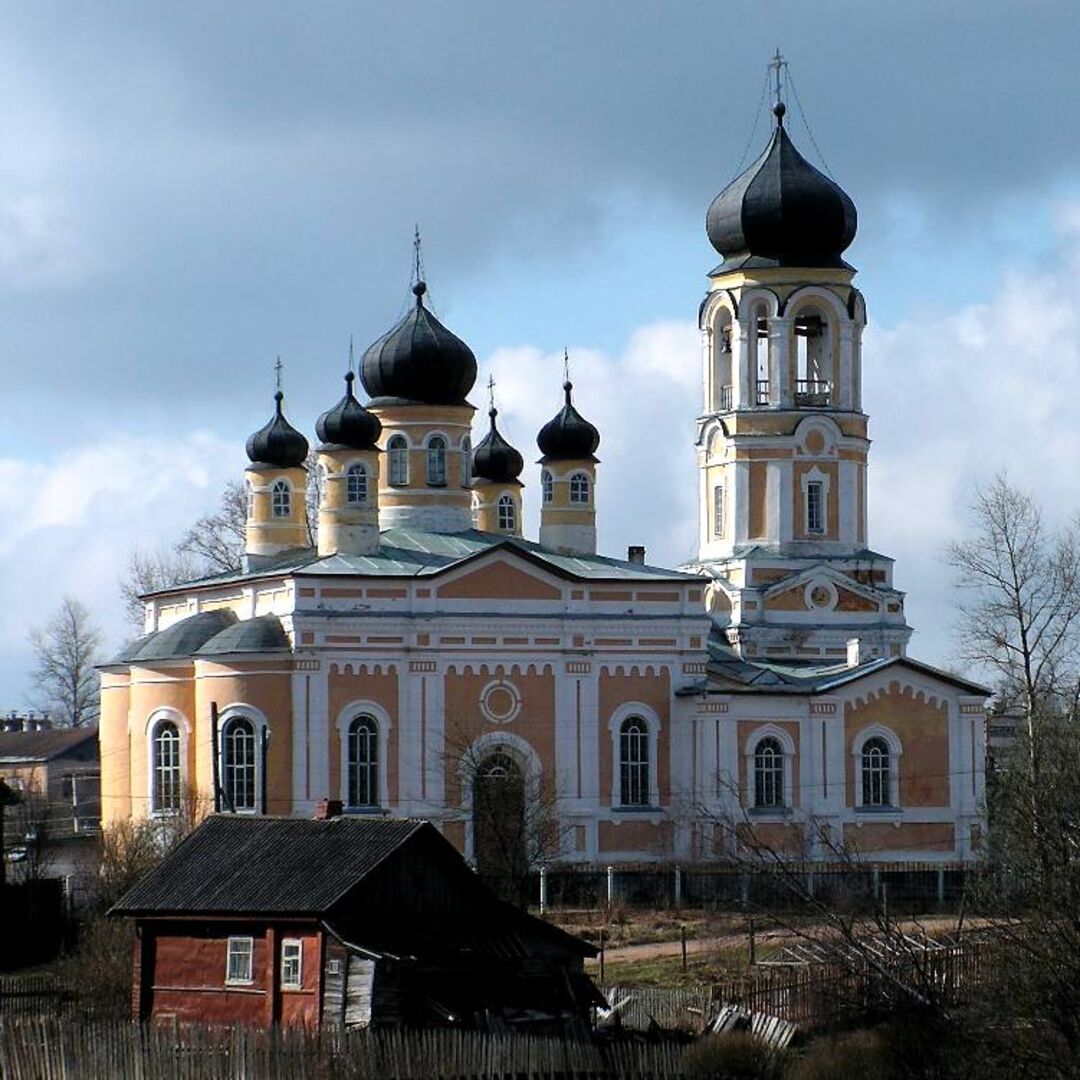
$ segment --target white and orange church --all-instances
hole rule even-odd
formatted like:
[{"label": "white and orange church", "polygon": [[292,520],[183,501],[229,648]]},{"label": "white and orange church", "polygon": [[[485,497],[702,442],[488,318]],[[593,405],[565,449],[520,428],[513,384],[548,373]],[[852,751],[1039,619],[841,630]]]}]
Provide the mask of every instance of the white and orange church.
[{"label": "white and orange church", "polygon": [[717,196],[707,214],[708,237],[721,256],[700,309],[704,400],[696,425],[700,519],[699,558],[677,570],[646,565],[641,548],[620,559],[596,551],[600,432],[584,418],[567,380],[561,409],[539,432],[540,535],[522,536],[523,457],[499,431],[494,408],[479,443],[472,445],[476,358],[428,309],[421,280],[410,313],[365,351],[359,372],[368,403],[357,398],[350,372],[343,397],[318,419],[318,530],[306,520],[307,440],[285,417],[280,391],[272,419],[247,442],[247,552],[243,571],[194,581],[145,596],[145,634],[102,670],[101,740],[103,819],[175,815],[188,801],[221,812],[310,816],[322,799],[340,800],[347,814],[429,818],[468,858],[481,862],[488,843],[476,796],[484,784],[517,784],[522,797],[501,804],[524,818],[543,790],[559,827],[546,861],[596,863],[724,857],[735,820],[776,845],[799,835],[805,857],[826,859],[842,848],[877,861],[959,861],[975,856],[983,826],[984,688],[908,658],[903,594],[893,586],[893,561],[869,547],[867,495],[868,434],[861,375],[865,303],[842,256],[857,231],[853,201],[794,149],[778,102],[772,136],[762,155]]}]

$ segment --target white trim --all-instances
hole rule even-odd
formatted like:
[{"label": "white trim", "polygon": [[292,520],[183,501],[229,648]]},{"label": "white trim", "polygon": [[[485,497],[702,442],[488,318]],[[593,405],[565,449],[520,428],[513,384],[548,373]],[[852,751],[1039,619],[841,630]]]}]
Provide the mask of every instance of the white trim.
[{"label": "white trim", "polygon": [[[265,714],[255,706],[244,703],[231,703],[218,711],[217,745],[215,749],[217,756],[217,777],[222,789],[221,811],[242,814],[259,814],[262,810],[260,805],[263,786],[263,773],[265,765],[262,750],[265,730],[267,745],[272,738],[272,728]],[[253,724],[255,739],[255,806],[251,808],[229,810],[224,799],[224,735],[229,722],[236,719],[246,719]]]},{"label": "white trim", "polygon": [[[298,990],[303,988],[303,939],[297,938],[282,938],[281,943],[280,970],[281,972],[280,989],[285,990]],[[298,968],[296,980],[285,981],[285,949],[290,946],[295,946],[297,951],[297,962]]]},{"label": "white trim", "polygon": [[[767,815],[770,811],[780,814],[793,807],[793,761],[796,750],[795,742],[790,734],[784,728],[772,723],[767,723],[754,729],[747,738],[743,751],[746,764],[747,810],[761,816]],[[755,754],[758,743],[767,738],[775,739],[780,745],[783,755],[783,799],[780,807],[758,807],[756,797],[756,783]]]},{"label": "white trim", "polygon": [[[658,776],[658,751],[662,721],[653,708],[639,701],[631,701],[619,705],[612,713],[608,721],[612,750],[612,783],[609,808],[619,812],[620,820],[627,813],[656,813],[660,803]],[[623,723],[632,716],[644,720],[648,733],[648,800],[645,806],[624,806],[621,800],[621,761],[620,730]]]},{"label": "white trim", "polygon": [[[802,533],[807,536],[818,537],[828,537],[830,479],[828,475],[815,466],[801,474],[800,481],[803,497]],[[822,496],[821,503],[821,529],[811,530],[809,518],[809,501],[808,494],[809,486],[815,482],[821,485]]]},{"label": "white trim", "polygon": [[[339,794],[346,811],[371,812],[388,807],[388,777],[387,754],[392,721],[385,707],[369,699],[356,699],[345,706],[339,711],[335,724],[339,742]],[[378,780],[379,786],[377,803],[371,806],[353,807],[348,802],[348,728],[359,715],[369,715],[374,718],[378,727]]]},{"label": "white trim", "polygon": [[[856,811],[883,812],[901,809],[900,786],[900,760],[903,752],[901,742],[892,730],[879,723],[875,723],[859,731],[852,740],[851,753],[853,760],[855,789],[853,807]],[[882,738],[889,748],[889,771],[890,801],[887,805],[879,806],[875,805],[867,806],[864,802],[862,758],[863,746],[872,738]]]},{"label": "white trim", "polygon": [[[227,940],[225,982],[225,986],[249,986],[254,984],[254,940],[253,936],[235,935],[230,935]],[[245,979],[230,977],[230,970],[233,951],[232,947],[234,942],[246,942],[248,946],[247,952],[249,967],[249,976]]]},{"label": "white trim", "polygon": [[144,729],[147,760],[147,803],[150,817],[170,817],[180,812],[182,806],[174,810],[163,810],[155,807],[154,790],[155,778],[154,737],[157,726],[165,721],[175,723],[180,739],[179,752],[180,786],[181,797],[189,778],[188,747],[191,731],[190,725],[185,715],[173,707],[161,706],[152,710],[147,718]]}]

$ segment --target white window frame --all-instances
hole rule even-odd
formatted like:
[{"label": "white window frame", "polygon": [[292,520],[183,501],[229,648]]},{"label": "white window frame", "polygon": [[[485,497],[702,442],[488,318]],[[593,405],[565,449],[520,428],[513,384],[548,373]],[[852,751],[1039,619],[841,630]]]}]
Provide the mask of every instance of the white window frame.
[{"label": "white window frame", "polygon": [[[392,728],[391,716],[383,707],[370,699],[357,699],[345,705],[337,714],[335,726],[338,733],[340,753],[339,796],[346,812],[359,814],[384,812],[390,806],[387,769],[388,749]],[[377,725],[377,792],[379,803],[368,806],[352,806],[348,805],[349,783],[349,730],[353,721],[364,715],[371,716]]]},{"label": "white window frame", "polygon": [[[783,814],[793,806],[793,765],[796,748],[792,736],[783,728],[774,724],[767,724],[752,731],[747,739],[744,749],[746,773],[747,809],[756,816],[766,816],[770,814]],[[758,806],[756,770],[755,766],[756,754],[759,743],[765,739],[774,739],[779,745],[783,755],[783,798],[781,804],[774,806]]]},{"label": "white window frame", "polygon": [[[191,729],[186,717],[176,709],[168,707],[161,707],[152,711],[147,719],[145,727],[147,774],[147,804],[150,808],[150,816],[157,818],[172,818],[183,809],[184,791],[188,776],[188,741]],[[156,809],[156,766],[155,741],[158,730],[162,724],[167,722],[175,725],[179,736],[179,803],[177,809]]]},{"label": "white window frame", "polygon": [[[230,936],[227,941],[225,985],[249,986],[254,984],[254,938],[250,936]],[[241,974],[233,975],[234,957],[239,960],[246,958],[246,978]]]},{"label": "white window frame", "polygon": [[585,472],[579,471],[572,474],[569,478],[569,502],[574,505],[589,505],[591,501],[591,477]]},{"label": "white window frame", "polygon": [[395,433],[387,440],[388,476],[388,484],[393,487],[406,487],[409,483],[409,458],[410,450],[408,440],[403,434]]},{"label": "white window frame", "polygon": [[[283,938],[281,944],[280,977],[280,985],[282,990],[298,990],[303,988],[303,939],[289,938]],[[295,977],[288,974],[295,964]]]},{"label": "white window frame", "polygon": [[[271,734],[270,726],[264,714],[253,706],[243,703],[232,703],[220,711],[217,735],[218,745],[216,749],[218,756],[217,778],[221,788],[221,812],[225,813],[234,812],[238,814],[259,814],[263,781],[263,772],[266,765],[263,754],[264,732],[268,756]],[[225,735],[230,722],[239,719],[245,719],[251,723],[255,737],[255,771],[254,808],[231,809],[225,795]]]},{"label": "white window frame", "polygon": [[271,508],[273,517],[279,519],[292,517],[292,505],[293,497],[292,488],[289,482],[283,478],[276,479],[271,488]]},{"label": "white window frame", "polygon": [[[658,756],[659,742],[662,732],[662,724],[660,718],[652,708],[642,702],[633,701],[622,704],[614,711],[609,720],[612,754],[612,767],[611,808],[621,816],[636,813],[653,816],[659,812],[660,797],[658,777]],[[621,731],[624,721],[635,717],[645,722],[648,738],[648,802],[643,805],[624,805],[621,800]]]},{"label": "white window frame", "polygon": [[448,441],[446,437],[440,433],[432,433],[426,441],[426,483],[428,487],[443,488],[447,486],[447,469]]},{"label": "white window frame", "polygon": [[554,500],[554,481],[551,471],[545,468],[541,473],[542,503],[549,504]]},{"label": "white window frame", "polygon": [[497,523],[500,530],[513,532],[517,527],[517,508],[513,496],[504,493],[497,501]]},{"label": "white window frame", "polygon": [[[895,733],[883,725],[876,724],[859,732],[853,741],[851,750],[853,761],[855,789],[854,808],[867,813],[896,811],[901,808],[900,792],[902,745]],[[890,802],[886,804],[866,804],[863,780],[863,753],[866,743],[875,738],[881,738],[889,749],[889,765],[888,774]]]},{"label": "white window frame", "polygon": [[[351,506],[360,507],[368,505],[370,494],[370,478],[367,467],[363,462],[352,462],[347,466],[345,474],[346,494],[346,503]],[[361,489],[362,494],[357,498],[353,497],[354,480],[361,480],[356,486]]]},{"label": "white window frame", "polygon": [[[828,475],[816,468],[803,473],[801,480],[801,485],[803,496],[803,530],[805,535],[817,537],[826,535],[828,531],[829,503],[830,486]],[[820,491],[820,515],[821,519],[819,528],[811,528],[810,499],[810,487],[818,484]]]},{"label": "white window frame", "polygon": [[713,534],[715,538],[723,538],[726,533],[725,485],[721,482],[714,485],[713,490]]}]

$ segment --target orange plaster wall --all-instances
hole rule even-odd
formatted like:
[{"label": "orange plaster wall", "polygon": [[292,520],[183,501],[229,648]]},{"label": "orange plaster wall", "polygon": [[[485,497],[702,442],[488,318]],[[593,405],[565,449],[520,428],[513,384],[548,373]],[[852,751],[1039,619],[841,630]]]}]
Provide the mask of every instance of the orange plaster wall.
[{"label": "orange plaster wall", "polygon": [[499,561],[474,572],[463,576],[438,588],[436,596],[446,599],[486,598],[556,600],[561,599],[561,591],[532,575],[505,562]]},{"label": "orange plaster wall", "polygon": [[933,705],[921,695],[916,696],[910,687],[902,688],[898,681],[892,681],[886,693],[857,705],[845,705],[845,751],[848,806],[853,806],[855,797],[855,760],[852,754],[855,737],[865,728],[876,723],[889,728],[900,741],[903,752],[899,764],[901,806],[944,807],[950,804],[949,779],[948,711],[945,702]]},{"label": "orange plaster wall", "polygon": [[803,587],[796,587],[768,597],[765,604],[766,609],[770,611],[807,611]]},{"label": "orange plaster wall", "polygon": [[[764,726],[762,721],[738,721],[737,735],[739,748],[739,784],[744,800],[748,803],[750,792],[746,755],[749,749],[749,741],[754,733]],[[800,759],[801,749],[799,735],[799,724],[795,722],[770,722],[775,726],[787,733],[794,743],[795,751],[791,766],[791,776],[792,788],[791,797],[792,805],[798,806],[801,800],[800,783]]]},{"label": "orange plaster wall", "polygon": [[902,823],[897,826],[884,823],[849,823],[844,826],[844,846],[849,851],[867,852],[895,850],[909,851],[922,850],[941,852],[952,852],[955,846],[954,826],[950,823]]},{"label": "orange plaster wall", "polygon": [[767,466],[765,462],[754,461],[749,466],[749,535],[751,539],[767,536]]},{"label": "orange plaster wall", "polygon": [[599,713],[598,740],[601,804],[607,804],[611,797],[613,778],[613,742],[609,721],[616,709],[627,703],[638,702],[650,706],[661,720],[661,729],[658,741],[657,764],[657,778],[660,805],[670,805],[670,676],[665,668],[655,675],[613,674],[609,671],[602,671],[599,680]]},{"label": "orange plaster wall", "polygon": [[371,701],[382,707],[390,717],[393,727],[386,741],[386,765],[387,785],[386,800],[393,803],[398,800],[398,740],[400,736],[398,712],[399,689],[397,671],[373,673],[362,671],[358,673],[332,672],[329,677],[328,702],[329,713],[330,763],[329,798],[344,798],[341,791],[342,743],[337,724],[341,712],[349,703],[359,700]]},{"label": "orange plaster wall", "polygon": [[[168,668],[132,667],[129,696],[130,718],[130,778],[131,812],[133,817],[146,817],[150,808],[149,765],[149,752],[146,729],[149,718],[156,710],[165,707],[175,709],[187,719],[190,731],[195,732],[195,700],[192,664],[177,664]],[[192,740],[190,735],[186,749],[188,762],[193,761]]]},{"label": "orange plaster wall", "polygon": [[836,610],[847,612],[875,612],[879,607],[874,602],[846,589],[838,588]]},{"label": "orange plaster wall", "polygon": [[[461,755],[482,735],[500,730],[524,739],[530,744],[540,760],[544,780],[554,776],[555,678],[552,673],[507,674],[501,665],[487,673],[448,673],[445,678],[444,699],[446,758],[444,762],[446,798],[449,806],[460,806],[462,798],[460,775]],[[484,716],[480,708],[480,695],[485,685],[502,675],[515,686],[521,695],[522,707],[517,717],[508,724],[494,724]]]},{"label": "orange plaster wall", "polygon": [[794,855],[803,855],[806,849],[806,838],[803,826],[784,822],[750,822],[738,827],[737,832],[740,847],[747,850],[764,847],[776,852]]},{"label": "orange plaster wall", "polygon": [[130,785],[130,753],[127,728],[129,701],[129,683],[127,674],[104,673],[102,677],[101,708],[99,731],[101,774],[101,811],[103,825],[128,818],[131,814]]},{"label": "orange plaster wall", "polygon": [[613,821],[600,820],[598,824],[598,850],[602,853],[627,852],[640,852],[659,855],[671,852],[673,844],[673,822],[667,821],[656,824],[643,820]]}]

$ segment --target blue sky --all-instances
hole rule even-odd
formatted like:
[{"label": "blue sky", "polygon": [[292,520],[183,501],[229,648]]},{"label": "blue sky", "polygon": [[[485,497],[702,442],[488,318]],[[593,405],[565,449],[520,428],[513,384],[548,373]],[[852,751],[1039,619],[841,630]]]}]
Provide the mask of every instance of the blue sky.
[{"label": "blue sky", "polygon": [[693,320],[714,256],[702,229],[707,203],[766,141],[766,115],[750,139],[769,57],[778,45],[788,57],[813,140],[794,106],[789,128],[806,156],[827,166],[860,207],[860,233],[849,254],[870,307],[866,394],[872,433],[871,538],[876,547],[898,557],[897,583],[908,592],[916,655],[947,664],[952,601],[938,552],[962,527],[972,484],[1006,466],[1060,514],[1077,506],[1071,410],[1080,319],[1072,288],[1080,245],[1080,104],[1073,52],[1080,21],[1075,3],[867,3],[505,2],[142,4],[108,2],[82,7],[45,1],[8,11],[0,40],[0,355],[5,407],[0,427],[1,597],[0,708],[25,704],[29,658],[25,634],[68,591],[90,603],[113,645],[125,634],[115,583],[133,548],[169,543],[243,466],[243,440],[268,415],[274,356],[285,357],[288,413],[305,431],[337,396],[350,333],[361,348],[395,321],[408,297],[411,232],[420,221],[434,306],[499,380],[503,428],[530,460],[536,428],[558,405],[562,346],[572,349],[582,411],[603,427],[600,542],[612,554],[643,540],[656,561],[676,562],[691,554],[696,483],[690,449],[699,386]]}]

